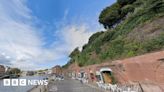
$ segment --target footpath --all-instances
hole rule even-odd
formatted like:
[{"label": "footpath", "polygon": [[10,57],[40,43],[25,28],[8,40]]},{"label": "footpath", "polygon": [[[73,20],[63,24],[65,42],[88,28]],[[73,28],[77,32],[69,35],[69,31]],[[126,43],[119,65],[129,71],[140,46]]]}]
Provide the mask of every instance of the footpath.
[{"label": "footpath", "polygon": [[28,91],[26,92],[47,92],[47,87],[43,85],[38,85],[40,86],[36,86],[31,89]]}]

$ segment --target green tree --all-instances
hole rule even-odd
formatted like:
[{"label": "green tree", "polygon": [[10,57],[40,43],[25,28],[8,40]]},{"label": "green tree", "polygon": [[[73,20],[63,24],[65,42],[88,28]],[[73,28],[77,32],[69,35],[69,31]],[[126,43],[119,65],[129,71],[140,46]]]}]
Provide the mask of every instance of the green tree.
[{"label": "green tree", "polygon": [[17,68],[11,68],[11,71],[10,69],[9,74],[17,74],[21,73],[21,70]]},{"label": "green tree", "polygon": [[120,21],[121,15],[120,17],[121,11],[121,9],[119,4],[117,3],[116,3],[111,6],[106,8],[100,13],[99,20],[100,23],[103,24],[104,28],[109,29],[107,28],[111,28]]},{"label": "green tree", "polygon": [[80,52],[78,47],[76,48],[70,53],[69,57],[72,58],[77,57],[75,56],[79,55]]},{"label": "green tree", "polygon": [[130,4],[136,1],[137,0],[117,0],[118,4],[122,6],[129,4]]},{"label": "green tree", "polygon": [[133,5],[127,5],[123,7],[121,11],[121,13],[122,17],[123,17],[129,13],[129,12],[133,12],[135,8],[134,9]]},{"label": "green tree", "polygon": [[102,31],[100,32],[95,33],[89,38],[89,42],[87,43],[91,43],[97,38],[105,32]]}]

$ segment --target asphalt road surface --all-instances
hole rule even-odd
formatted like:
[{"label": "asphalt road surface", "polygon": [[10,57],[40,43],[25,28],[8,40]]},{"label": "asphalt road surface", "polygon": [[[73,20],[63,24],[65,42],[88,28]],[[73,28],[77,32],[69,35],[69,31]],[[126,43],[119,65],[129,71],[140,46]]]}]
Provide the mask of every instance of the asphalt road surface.
[{"label": "asphalt road surface", "polygon": [[78,81],[77,80],[65,79],[66,80],[58,81],[54,81],[49,83],[48,88],[48,92],[104,92],[94,87],[83,84],[82,84]]}]

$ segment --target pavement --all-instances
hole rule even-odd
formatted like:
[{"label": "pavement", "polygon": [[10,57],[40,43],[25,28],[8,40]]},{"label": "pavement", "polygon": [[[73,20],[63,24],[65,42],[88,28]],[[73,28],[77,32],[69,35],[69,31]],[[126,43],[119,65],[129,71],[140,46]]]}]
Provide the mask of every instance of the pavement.
[{"label": "pavement", "polygon": [[51,81],[48,86],[48,92],[104,92],[104,91],[97,88],[93,86],[86,84],[88,85],[80,83],[80,81],[69,79],[64,79],[66,80],[58,81]]},{"label": "pavement", "polygon": [[28,91],[26,92],[45,92],[46,91],[46,87],[41,85],[37,86],[35,86],[35,87]]}]

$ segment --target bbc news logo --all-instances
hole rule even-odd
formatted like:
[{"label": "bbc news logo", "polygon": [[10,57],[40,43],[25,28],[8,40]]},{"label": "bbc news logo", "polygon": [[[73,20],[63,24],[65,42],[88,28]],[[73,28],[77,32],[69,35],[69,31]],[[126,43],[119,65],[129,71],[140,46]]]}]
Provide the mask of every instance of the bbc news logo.
[{"label": "bbc news logo", "polygon": [[21,86],[34,85],[48,85],[48,80],[36,80],[22,79],[3,79],[3,85],[6,86]]}]

